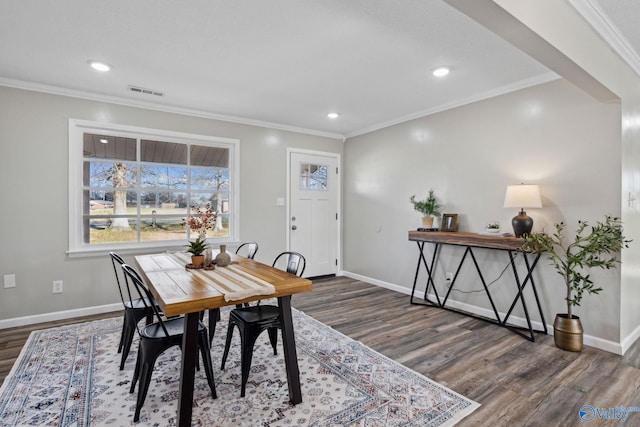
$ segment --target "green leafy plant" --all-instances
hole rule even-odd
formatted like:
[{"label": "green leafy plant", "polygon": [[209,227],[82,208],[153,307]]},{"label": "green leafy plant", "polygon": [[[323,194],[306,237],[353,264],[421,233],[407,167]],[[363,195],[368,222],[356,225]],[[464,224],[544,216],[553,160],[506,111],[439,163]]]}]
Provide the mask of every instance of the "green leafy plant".
[{"label": "green leafy plant", "polygon": [[610,269],[616,267],[619,262],[617,256],[623,247],[627,247],[631,240],[627,240],[623,234],[622,222],[619,218],[606,215],[604,222],[598,221],[595,226],[589,226],[586,221],[579,221],[574,240],[566,244],[564,236],[565,226],[564,221],[555,225],[555,231],[551,236],[543,232],[533,233],[523,236],[524,242],[521,250],[534,253],[545,253],[548,257],[558,274],[562,277],[566,287],[566,299],[568,317],[572,319],[572,307],[580,305],[584,293],[597,294],[603,290],[594,284],[588,272],[588,268],[597,268]]},{"label": "green leafy plant", "polygon": [[429,192],[429,196],[424,200],[417,200],[415,195],[410,196],[410,201],[413,205],[415,210],[420,213],[424,216],[432,216],[437,217],[441,216],[440,210],[441,206],[438,202],[434,194],[434,190],[432,188]]},{"label": "green leafy plant", "polygon": [[187,252],[188,252],[195,256],[202,255],[207,248],[208,246],[204,237],[201,240],[201,236],[198,236],[198,237],[195,241],[189,242],[187,246],[188,246]]}]

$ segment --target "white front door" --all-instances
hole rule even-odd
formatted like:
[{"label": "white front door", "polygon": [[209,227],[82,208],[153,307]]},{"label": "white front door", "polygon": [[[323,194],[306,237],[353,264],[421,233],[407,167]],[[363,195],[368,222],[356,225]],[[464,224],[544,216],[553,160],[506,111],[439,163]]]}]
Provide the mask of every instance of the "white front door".
[{"label": "white front door", "polygon": [[289,241],[290,250],[300,252],[306,259],[305,277],[311,277],[334,274],[337,272],[338,256],[338,206],[339,184],[338,166],[339,160],[338,155],[329,153],[320,153],[300,151],[290,151],[289,156],[290,196],[288,225]]}]

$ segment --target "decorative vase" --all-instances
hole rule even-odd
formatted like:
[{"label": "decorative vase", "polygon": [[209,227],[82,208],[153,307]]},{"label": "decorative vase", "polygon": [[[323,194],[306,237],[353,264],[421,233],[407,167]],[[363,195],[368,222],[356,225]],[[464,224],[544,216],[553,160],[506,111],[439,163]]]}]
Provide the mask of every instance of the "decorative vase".
[{"label": "decorative vase", "polygon": [[205,255],[192,255],[191,258],[193,267],[196,268],[200,268],[203,266],[205,257],[203,256]]},{"label": "decorative vase", "polygon": [[422,219],[422,223],[424,228],[433,228],[434,217],[432,216],[423,216]]},{"label": "decorative vase", "polygon": [[225,267],[229,265],[231,261],[231,257],[230,256],[226,251],[226,245],[220,245],[220,251],[217,255],[215,259],[216,265],[220,267]]},{"label": "decorative vase", "polygon": [[210,266],[213,260],[212,251],[209,247],[205,250],[204,257],[204,266],[206,267]]},{"label": "decorative vase", "polygon": [[567,314],[557,314],[554,323],[554,341],[556,346],[561,349],[574,352],[581,352],[583,348],[583,330],[580,319],[579,317],[574,315],[570,318]]}]

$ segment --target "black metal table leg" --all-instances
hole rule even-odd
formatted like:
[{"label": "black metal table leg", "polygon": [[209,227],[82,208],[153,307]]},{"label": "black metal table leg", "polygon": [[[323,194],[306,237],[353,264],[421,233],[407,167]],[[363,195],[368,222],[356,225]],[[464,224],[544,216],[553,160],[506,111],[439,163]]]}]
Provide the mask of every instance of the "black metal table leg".
[{"label": "black metal table leg", "polygon": [[[423,297],[423,300],[426,301],[432,305],[442,306],[435,284],[432,277],[432,269],[435,264],[435,261],[440,245],[435,244],[433,254],[431,260],[431,264],[428,263],[424,255],[424,242],[417,242],[419,250],[419,257],[413,284],[410,303],[416,305],[425,305],[413,301],[414,299],[415,291],[419,274],[420,268],[423,264],[427,272],[427,283]],[[434,303],[428,300],[427,296],[430,285],[433,288],[437,303]]]},{"label": "black metal table leg", "polygon": [[291,310],[291,295],[278,297],[278,303],[283,343],[283,348],[287,377],[290,403],[294,405],[302,402],[301,388],[299,374],[299,368],[298,364]]},{"label": "black metal table leg", "polygon": [[[518,292],[511,305],[502,323],[502,325],[508,328],[533,342],[535,341],[535,336],[528,309],[524,296],[523,291],[529,281],[531,285],[535,297],[538,310],[543,325],[544,333],[547,334],[547,329],[537,292],[533,278],[532,273],[540,257],[539,253],[534,260],[534,262],[530,264],[526,253],[523,253],[527,273],[525,277],[524,281],[520,282],[519,277],[515,263],[515,257],[512,251],[509,251],[510,261],[518,290]],[[507,322],[519,299],[520,300],[524,311],[527,322],[529,333],[528,337],[517,330],[518,328],[508,325]]]},{"label": "black metal table leg", "polygon": [[182,363],[180,377],[180,395],[178,403],[178,426],[191,426],[192,410],[194,387],[194,379],[198,348],[197,346],[198,328],[198,324],[200,320],[200,312],[193,312],[185,315],[182,349]]},{"label": "black metal table leg", "polygon": [[[547,327],[533,276],[533,271],[540,257],[538,253],[531,264],[526,252],[523,255],[527,273],[522,282],[516,265],[514,251],[519,247],[517,243],[510,240],[508,244],[498,243],[490,240],[488,245],[484,246],[485,240],[469,238],[469,232],[460,239],[453,233],[442,236],[425,234],[422,238],[414,239],[418,245],[419,251],[419,258],[417,263],[411,295],[410,303],[418,305],[429,305],[466,315],[507,328],[532,342],[536,339],[534,332],[542,332],[534,329],[524,295],[524,289],[530,281],[545,334],[547,333]],[[472,248],[478,248],[504,250],[508,252],[517,292],[506,315],[501,318],[490,291]],[[493,319],[445,306],[463,265],[467,255],[471,255],[476,271],[491,305],[495,318]],[[443,300],[440,300],[433,277],[433,273],[435,269],[438,251],[443,243],[466,247],[458,265],[455,274]],[[526,328],[507,323],[518,301],[522,304],[527,324]],[[420,271],[423,265],[427,273],[427,283],[424,293],[423,302],[414,301],[415,293]],[[426,242],[436,245],[430,263],[426,260],[424,252]],[[429,301],[427,294],[431,286],[438,302]],[[471,240],[473,244],[463,244],[463,240]],[[528,331],[529,335],[525,335],[522,331]]]}]

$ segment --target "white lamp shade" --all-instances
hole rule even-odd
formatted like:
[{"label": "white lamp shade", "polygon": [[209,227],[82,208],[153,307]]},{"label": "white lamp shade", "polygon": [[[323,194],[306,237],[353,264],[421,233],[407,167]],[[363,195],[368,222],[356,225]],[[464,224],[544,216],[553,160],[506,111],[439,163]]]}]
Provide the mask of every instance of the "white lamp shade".
[{"label": "white lamp shade", "polygon": [[518,185],[512,185],[507,187],[504,202],[504,208],[541,208],[542,206],[540,194],[538,185],[531,185],[522,184]]}]

